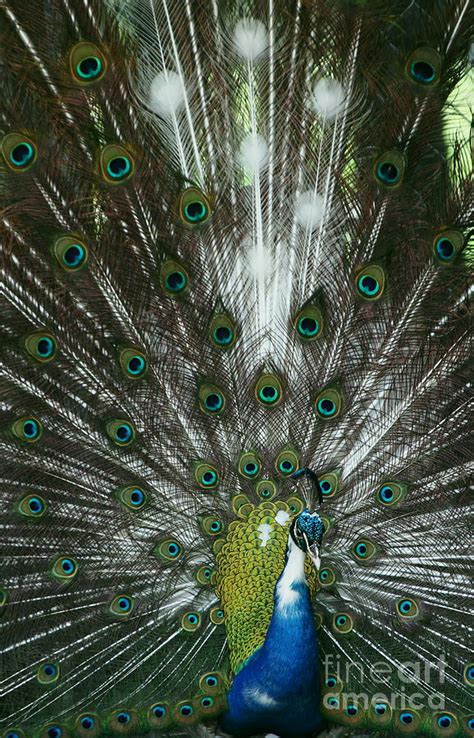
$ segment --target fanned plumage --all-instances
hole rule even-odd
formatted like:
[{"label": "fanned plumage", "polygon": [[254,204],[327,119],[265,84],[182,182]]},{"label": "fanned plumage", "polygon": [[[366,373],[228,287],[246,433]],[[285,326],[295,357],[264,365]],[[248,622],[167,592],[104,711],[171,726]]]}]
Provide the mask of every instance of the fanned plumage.
[{"label": "fanned plumage", "polygon": [[456,122],[456,92],[467,74],[472,10],[464,0],[313,0],[47,0],[4,0],[1,11],[3,109],[0,113],[3,274],[2,486],[0,624],[2,660],[0,729],[3,738],[157,734],[310,736],[333,721],[347,734],[473,735],[473,666],[469,648],[471,593],[469,550],[469,266],[472,261],[472,198],[469,141]]}]

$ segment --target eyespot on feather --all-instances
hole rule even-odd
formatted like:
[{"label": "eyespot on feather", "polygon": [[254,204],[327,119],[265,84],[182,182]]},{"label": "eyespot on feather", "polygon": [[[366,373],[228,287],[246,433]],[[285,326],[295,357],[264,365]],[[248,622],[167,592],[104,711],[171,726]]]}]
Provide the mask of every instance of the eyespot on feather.
[{"label": "eyespot on feather", "polygon": [[238,468],[239,474],[248,479],[253,479],[259,476],[261,469],[261,462],[257,455],[253,452],[245,452],[239,457]]},{"label": "eyespot on feather", "polygon": [[315,398],[313,402],[316,413],[321,420],[326,421],[334,419],[340,415],[343,404],[341,392],[336,386],[328,386],[319,393]]},{"label": "eyespot on feather", "polygon": [[35,443],[40,440],[44,432],[43,425],[37,417],[33,416],[22,416],[15,421],[11,426],[11,431],[16,439],[29,443]]},{"label": "eyespot on feather", "polygon": [[232,348],[235,343],[237,335],[235,325],[231,317],[224,313],[218,313],[212,319],[209,328],[209,334],[212,344],[217,348],[225,350]]},{"label": "eyespot on feather", "polygon": [[385,272],[381,267],[375,264],[369,264],[358,272],[355,279],[355,284],[358,297],[366,301],[373,301],[382,297],[385,287]]},{"label": "eyespot on feather", "polygon": [[99,161],[100,173],[103,181],[110,185],[119,185],[124,183],[131,179],[135,172],[135,159],[125,147],[117,144],[109,144],[102,148],[100,152]]},{"label": "eyespot on feather", "polygon": [[80,271],[87,265],[89,258],[89,251],[88,247],[84,241],[73,234],[69,234],[60,237],[53,243],[52,250],[53,255],[57,263],[64,271],[72,273]]},{"label": "eyespot on feather", "polygon": [[207,462],[196,462],[194,470],[194,478],[199,487],[206,490],[213,490],[217,488],[219,484],[219,475],[215,466]]},{"label": "eyespot on feather", "polygon": [[119,355],[119,363],[122,370],[126,377],[133,380],[137,380],[144,377],[148,370],[148,364],[146,356],[143,351],[136,348],[128,347],[120,350]]},{"label": "eyespot on feather", "polygon": [[185,292],[189,284],[189,276],[185,268],[177,261],[173,259],[167,259],[162,264],[160,272],[160,283],[163,290],[168,294],[174,296],[179,296]]},{"label": "eyespot on feather", "polygon": [[16,132],[12,132],[5,135],[2,140],[1,149],[5,163],[11,172],[18,174],[28,171],[36,163],[38,156],[38,151],[37,144],[29,137],[21,133]]},{"label": "eyespot on feather", "polygon": [[133,598],[126,594],[117,594],[112,600],[109,606],[109,612],[111,615],[123,618],[130,616],[134,608],[135,603]]},{"label": "eyespot on feather", "polygon": [[106,432],[111,441],[118,447],[124,447],[128,446],[134,442],[136,438],[136,430],[134,424],[127,420],[123,419],[115,419],[107,422],[106,425]]},{"label": "eyespot on feather", "polygon": [[211,214],[211,207],[209,199],[197,188],[192,187],[187,189],[181,194],[178,205],[179,215],[182,223],[189,227],[197,227],[203,225],[209,218]]},{"label": "eyespot on feather", "polygon": [[405,72],[408,78],[418,87],[432,87],[440,83],[442,62],[439,52],[429,47],[420,47],[413,52],[409,57],[405,66]]},{"label": "eyespot on feather", "polygon": [[255,395],[258,403],[268,408],[277,406],[281,401],[283,397],[283,388],[280,379],[274,374],[264,373],[258,380],[255,387]]},{"label": "eyespot on feather", "polygon": [[108,64],[106,56],[99,47],[92,43],[86,41],[82,41],[75,45],[69,52],[69,70],[71,75],[76,82],[82,86],[90,86],[102,80],[107,71]]},{"label": "eyespot on feather", "polygon": [[278,474],[282,476],[289,476],[299,469],[300,465],[299,455],[293,449],[283,449],[278,455],[275,461],[275,468]]},{"label": "eyespot on feather", "polygon": [[47,331],[36,331],[29,334],[24,338],[24,347],[29,356],[39,363],[47,363],[55,358],[57,351],[57,341],[54,335]]},{"label": "eyespot on feather", "polygon": [[198,396],[199,408],[204,413],[208,415],[220,415],[225,410],[226,402],[225,396],[221,389],[214,384],[204,383],[199,387]]},{"label": "eyespot on feather", "polygon": [[40,495],[34,494],[28,494],[20,499],[17,509],[20,514],[33,520],[41,518],[45,513],[47,509],[47,506],[44,500]]},{"label": "eyespot on feather", "polygon": [[404,155],[400,152],[395,150],[390,150],[381,155],[375,162],[374,167],[374,176],[379,185],[387,189],[395,189],[402,184],[406,167],[406,163]]}]

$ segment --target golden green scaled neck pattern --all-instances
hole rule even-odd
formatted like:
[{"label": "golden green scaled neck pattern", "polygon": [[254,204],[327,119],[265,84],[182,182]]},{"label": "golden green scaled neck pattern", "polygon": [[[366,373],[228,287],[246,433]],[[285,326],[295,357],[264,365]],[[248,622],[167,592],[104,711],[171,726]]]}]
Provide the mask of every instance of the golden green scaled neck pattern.
[{"label": "golden green scaled neck pattern", "polygon": [[0,114],[0,243],[2,252],[0,486],[0,738],[92,738],[145,735],[184,738],[315,738],[334,729],[349,737],[463,738],[474,735],[474,663],[471,651],[470,474],[471,329],[468,305],[472,281],[472,7],[464,0],[5,0],[0,4],[2,104]]},{"label": "golden green scaled neck pattern", "polygon": [[[216,590],[226,617],[226,628],[230,653],[230,664],[233,672],[237,673],[249,657],[263,644],[273,610],[275,584],[284,567],[290,524],[294,517],[288,504],[281,500],[275,502],[262,502],[257,506],[239,499],[238,513],[240,518],[231,522],[225,539],[218,539],[215,543],[217,571],[217,583]],[[316,587],[316,574],[309,558],[306,563],[306,572],[311,593],[314,594]],[[290,503],[298,506],[299,511],[303,509],[303,502],[297,498],[291,498]]]}]

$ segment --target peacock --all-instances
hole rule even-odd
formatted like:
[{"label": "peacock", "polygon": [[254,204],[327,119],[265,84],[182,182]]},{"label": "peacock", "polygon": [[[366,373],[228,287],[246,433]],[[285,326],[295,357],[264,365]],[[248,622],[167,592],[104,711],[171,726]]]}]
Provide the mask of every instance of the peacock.
[{"label": "peacock", "polygon": [[0,738],[85,738],[99,736],[279,736],[474,736],[469,492],[470,452],[469,292],[473,237],[470,144],[459,89],[468,90],[474,14],[467,0],[2,0],[1,40],[2,358],[0,637]]}]

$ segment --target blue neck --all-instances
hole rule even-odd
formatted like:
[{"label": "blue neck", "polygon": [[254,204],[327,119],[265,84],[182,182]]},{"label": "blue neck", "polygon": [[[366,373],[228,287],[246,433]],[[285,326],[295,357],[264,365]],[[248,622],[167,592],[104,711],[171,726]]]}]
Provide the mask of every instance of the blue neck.
[{"label": "blue neck", "polygon": [[228,710],[223,717],[222,726],[225,731],[235,735],[243,736],[263,732],[272,732],[283,737],[297,736],[301,738],[318,729],[321,723],[320,710],[320,689],[319,652],[310,595],[304,571],[305,555],[289,537],[286,563],[276,585],[274,595],[274,610],[263,646],[249,660],[235,678],[228,696]]}]

